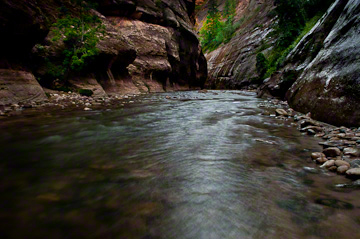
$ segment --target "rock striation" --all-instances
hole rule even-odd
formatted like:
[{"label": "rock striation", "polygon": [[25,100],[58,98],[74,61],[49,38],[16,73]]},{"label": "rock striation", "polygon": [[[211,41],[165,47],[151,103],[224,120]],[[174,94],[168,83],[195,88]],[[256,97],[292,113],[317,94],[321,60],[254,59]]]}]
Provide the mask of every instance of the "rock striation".
[{"label": "rock striation", "polygon": [[[105,27],[105,36],[98,44],[99,53],[89,67],[81,72],[70,72],[67,77],[71,87],[92,90],[95,96],[117,95],[174,90],[179,90],[195,88],[203,88],[207,75],[207,63],[201,49],[197,35],[193,29],[195,0],[163,0],[159,1],[145,0],[136,1],[128,0],[121,0],[113,1],[103,0],[98,2],[98,10],[91,10],[89,14],[98,15]],[[0,2],[0,32],[2,36],[0,47],[2,53],[0,57],[0,69],[25,72],[35,79],[40,79],[46,74],[47,66],[45,59],[58,60],[64,46],[51,41],[51,26],[59,16],[61,8],[65,6],[75,15],[77,14],[73,3],[68,0],[55,1],[31,0],[25,2],[18,0],[5,0]],[[36,44],[43,44],[46,50],[46,56],[37,49]],[[6,79],[0,76],[0,81],[2,85],[6,84]],[[3,101],[15,103],[17,98],[3,100]],[[9,94],[1,94],[5,96],[10,98]],[[40,81],[46,87],[52,86],[44,84]]]},{"label": "rock striation", "polygon": [[[209,77],[206,83],[206,88],[219,89],[242,89],[254,84],[253,80],[257,74],[255,69],[256,59],[256,54],[260,51],[262,47],[271,45],[274,39],[268,36],[273,31],[272,26],[274,22],[273,16],[270,13],[273,8],[273,0],[239,0],[236,10],[235,22],[240,24],[238,29],[235,34],[229,42],[221,45],[215,50],[205,54],[208,64]],[[206,19],[207,3],[205,3],[197,14],[198,18],[198,31]],[[220,1],[219,11],[223,9],[225,1]]]},{"label": "rock striation", "polygon": [[310,112],[314,119],[340,126],[359,126],[360,118],[360,109],[358,106],[360,102],[360,76],[359,72],[360,66],[360,61],[359,57],[360,53],[360,0],[348,0],[344,1],[336,0],[325,14],[310,31],[307,35],[305,35],[293,50],[289,53],[282,69],[267,80],[259,93],[261,94],[266,93],[288,100],[290,106],[296,110],[305,113]]}]

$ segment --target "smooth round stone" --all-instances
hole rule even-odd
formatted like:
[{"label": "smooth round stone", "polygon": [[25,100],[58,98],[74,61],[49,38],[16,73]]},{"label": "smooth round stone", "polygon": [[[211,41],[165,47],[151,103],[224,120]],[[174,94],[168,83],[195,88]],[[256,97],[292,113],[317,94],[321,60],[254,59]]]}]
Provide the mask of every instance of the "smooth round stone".
[{"label": "smooth round stone", "polygon": [[341,152],[339,148],[335,147],[329,147],[331,148],[327,148],[323,150],[323,153],[328,157],[333,157],[340,156],[341,154]]},{"label": "smooth round stone", "polygon": [[336,166],[341,167],[339,166],[344,166],[344,165],[348,167],[349,168],[350,168],[350,164],[347,162],[343,160],[336,160],[335,163]]},{"label": "smooth round stone", "polygon": [[348,170],[347,169],[346,174],[349,176],[353,176],[360,177],[360,168],[352,168]]},{"label": "smooth round stone", "polygon": [[337,172],[340,174],[345,174],[345,172],[350,168],[346,165],[341,165],[343,166],[339,166],[337,169]]},{"label": "smooth round stone", "polygon": [[331,167],[335,165],[335,160],[329,160],[324,163],[324,164],[319,167],[323,168],[327,168]]}]

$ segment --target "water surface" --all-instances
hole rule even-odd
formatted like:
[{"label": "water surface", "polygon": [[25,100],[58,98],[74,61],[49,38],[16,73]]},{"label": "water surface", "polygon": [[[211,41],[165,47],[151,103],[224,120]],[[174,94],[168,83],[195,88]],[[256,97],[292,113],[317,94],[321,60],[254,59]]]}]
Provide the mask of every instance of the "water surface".
[{"label": "water surface", "polygon": [[145,95],[137,98],[134,103],[115,109],[88,112],[60,111],[34,116],[20,116],[0,121],[0,166],[1,238],[111,238],[168,239],[172,238],[187,239],[296,238],[360,238],[359,189],[336,189],[333,185],[352,182],[341,176],[323,171],[309,160],[309,152],[321,150],[317,143],[319,139],[303,135],[289,122],[269,116],[265,112],[274,112],[274,107],[264,100],[255,98],[255,93],[230,91],[210,91],[209,93],[183,92]]}]

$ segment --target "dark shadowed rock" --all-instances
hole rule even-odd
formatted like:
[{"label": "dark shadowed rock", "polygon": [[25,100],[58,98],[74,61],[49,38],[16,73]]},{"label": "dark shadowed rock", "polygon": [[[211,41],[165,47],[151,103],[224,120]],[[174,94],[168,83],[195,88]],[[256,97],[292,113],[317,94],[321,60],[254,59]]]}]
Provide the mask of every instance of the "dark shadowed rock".
[{"label": "dark shadowed rock", "polygon": [[331,148],[327,148],[323,150],[323,152],[326,156],[327,157],[333,157],[340,156],[341,154],[341,152],[339,148],[335,147],[329,147]]},{"label": "dark shadowed rock", "polygon": [[[360,91],[360,77],[358,71],[360,67],[360,62],[358,58],[360,54],[360,41],[358,40],[360,36],[360,1],[356,0],[343,1],[337,0],[315,27],[304,37],[289,56],[289,62],[297,62],[289,64],[298,65],[302,64],[304,70],[299,77],[289,90],[287,96],[290,106],[301,112],[312,112],[312,118],[337,125],[354,126],[359,125],[360,119],[359,97]],[[320,46],[316,53],[310,49],[317,49],[317,45]],[[296,59],[304,59],[302,62]]]}]

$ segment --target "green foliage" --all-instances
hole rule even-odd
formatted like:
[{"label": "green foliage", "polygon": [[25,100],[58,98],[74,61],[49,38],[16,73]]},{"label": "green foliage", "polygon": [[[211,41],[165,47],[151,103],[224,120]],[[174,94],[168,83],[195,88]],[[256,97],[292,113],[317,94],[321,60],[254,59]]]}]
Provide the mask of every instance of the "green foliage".
[{"label": "green foliage", "polygon": [[93,95],[93,91],[88,89],[79,89],[78,91],[80,95],[87,96],[92,96]]},{"label": "green foliage", "polygon": [[[271,76],[271,74],[277,70],[283,65],[285,60],[287,56],[295,47],[300,41],[313,27],[320,18],[322,14],[318,14],[311,19],[306,22],[305,26],[302,31],[297,37],[288,47],[284,49],[277,47],[275,47],[268,57],[269,64],[269,68],[264,77],[266,78]],[[322,47],[322,44],[318,43],[313,49],[311,53],[313,55],[318,53]]]},{"label": "green foliage", "polygon": [[59,10],[62,12],[63,16],[54,23],[52,29],[53,36],[52,41],[55,42],[63,41],[65,48],[62,53],[62,57],[63,59],[61,64],[49,61],[47,62],[48,70],[48,74],[55,79],[65,80],[67,74],[70,70],[77,71],[83,70],[93,59],[99,52],[98,48],[96,46],[100,39],[101,39],[104,32],[104,27],[101,23],[100,19],[95,15],[90,14],[89,11],[94,5],[89,1],[72,0],[74,7],[78,12],[77,16],[73,16],[67,8],[63,7]]},{"label": "green foliage", "polygon": [[[217,48],[220,44],[224,42],[226,43],[230,41],[232,37],[236,30],[239,26],[238,24],[234,24],[235,10],[236,10],[237,0],[226,0],[224,10],[221,15],[218,9],[216,0],[209,0],[209,6],[208,15],[206,21],[203,26],[200,30],[200,36],[201,44],[205,52],[206,51],[211,51]],[[227,19],[223,22],[222,19]]]},{"label": "green foliage", "polygon": [[275,11],[278,17],[278,28],[277,30],[279,34],[277,45],[280,49],[284,49],[290,45],[293,41],[301,32],[306,22],[304,6],[304,0],[275,0]]},{"label": "green foliage", "polygon": [[260,79],[263,80],[266,73],[268,69],[268,62],[264,54],[262,53],[258,53],[256,57],[256,70]]}]

